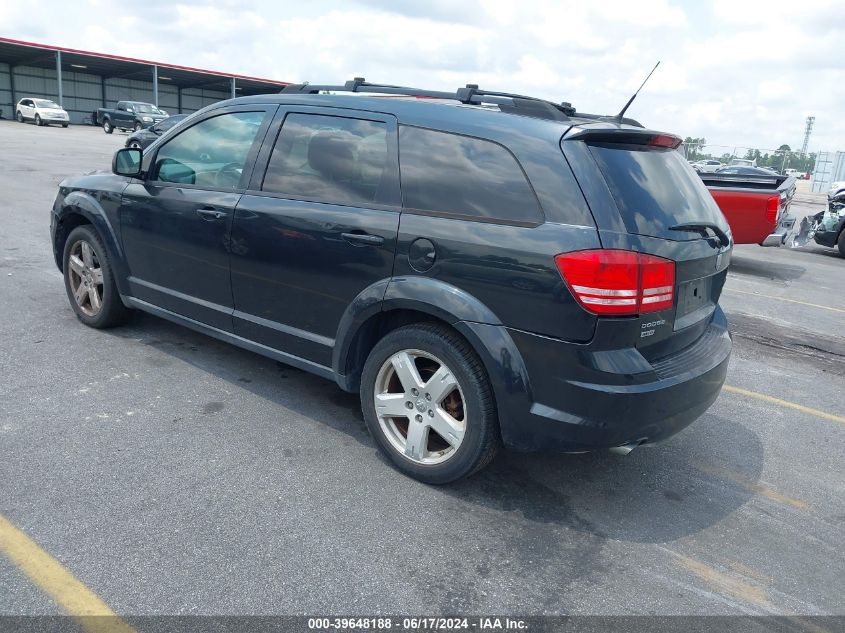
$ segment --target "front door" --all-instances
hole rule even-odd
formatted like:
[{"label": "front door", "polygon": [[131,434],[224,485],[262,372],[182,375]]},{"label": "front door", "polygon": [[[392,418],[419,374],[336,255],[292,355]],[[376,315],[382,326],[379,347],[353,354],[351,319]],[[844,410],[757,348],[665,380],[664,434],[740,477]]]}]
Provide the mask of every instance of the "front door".
[{"label": "front door", "polygon": [[399,219],[400,204],[396,121],[392,116],[333,109],[291,107],[276,116],[284,119],[274,144],[265,143],[249,189],[237,205],[231,239],[231,257],[235,333],[266,345],[325,366],[330,366],[333,343],[342,314],[355,297],[368,286],[391,276]]},{"label": "front door", "polygon": [[144,157],[145,181],[133,181],[124,191],[121,206],[121,228],[123,245],[130,272],[129,280],[132,294],[135,298],[216,328],[231,332],[233,307],[229,269],[229,235],[234,211],[251,174],[258,148],[272,115],[266,108],[239,107],[213,111],[160,146],[153,156]]}]

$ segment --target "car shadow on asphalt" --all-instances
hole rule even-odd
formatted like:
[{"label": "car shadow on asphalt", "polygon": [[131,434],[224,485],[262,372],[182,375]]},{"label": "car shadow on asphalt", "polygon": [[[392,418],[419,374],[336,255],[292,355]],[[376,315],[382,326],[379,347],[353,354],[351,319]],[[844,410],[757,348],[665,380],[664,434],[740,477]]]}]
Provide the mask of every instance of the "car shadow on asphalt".
[{"label": "car shadow on asphalt", "polygon": [[746,275],[763,279],[781,281],[793,281],[801,278],[806,273],[806,268],[801,266],[773,262],[765,260],[755,259],[738,255],[735,252],[732,257],[729,269],[729,273]]},{"label": "car shadow on asphalt", "polygon": [[[619,541],[665,543],[693,534],[714,525],[748,502],[754,495],[753,489],[761,474],[764,450],[759,438],[743,425],[709,412],[677,436],[660,446],[640,448],[624,457],[602,452],[575,454],[501,452],[490,466],[468,479],[432,490],[466,507],[475,507],[503,517],[517,516],[529,523],[557,526]],[[147,345],[277,404],[342,433],[372,450],[374,459],[389,469],[389,463],[378,451],[363,422],[358,396],[341,391],[334,383],[148,315],[138,314],[128,326],[108,331],[112,335]]]}]

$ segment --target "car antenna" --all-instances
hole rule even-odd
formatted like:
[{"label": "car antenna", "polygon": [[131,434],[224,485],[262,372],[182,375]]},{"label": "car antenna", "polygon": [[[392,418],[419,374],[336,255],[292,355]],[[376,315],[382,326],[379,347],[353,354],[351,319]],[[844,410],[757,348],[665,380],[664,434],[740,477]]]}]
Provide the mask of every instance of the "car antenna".
[{"label": "car antenna", "polygon": [[659,60],[637,90],[631,97],[619,113],[615,118],[617,122],[621,124],[625,113],[632,103],[637,96],[640,91],[655,71],[661,62]]}]

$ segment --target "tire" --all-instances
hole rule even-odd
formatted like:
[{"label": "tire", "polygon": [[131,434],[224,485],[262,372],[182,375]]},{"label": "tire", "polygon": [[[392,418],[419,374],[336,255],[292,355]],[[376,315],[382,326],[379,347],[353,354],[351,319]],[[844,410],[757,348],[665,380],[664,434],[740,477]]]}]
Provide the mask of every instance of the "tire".
[{"label": "tire", "polygon": [[115,282],[113,270],[103,243],[91,225],[83,225],[74,229],[67,238],[63,254],[63,267],[66,291],[73,310],[80,321],[86,325],[99,329],[112,327],[125,323],[131,311],[122,304]]},{"label": "tire", "polygon": [[143,149],[140,143],[136,141],[131,141],[128,146],[129,148],[133,148],[143,150]]},{"label": "tire", "polygon": [[110,121],[111,120],[105,119],[102,125],[103,129],[106,134],[112,134],[114,130],[114,129]]},{"label": "tire", "polygon": [[142,128],[142,124],[136,121],[134,125],[133,130],[135,132],[140,131]]},{"label": "tire", "polygon": [[[394,330],[378,342],[368,356],[363,369],[360,393],[365,422],[380,449],[399,471],[427,484],[446,484],[471,475],[487,465],[494,457],[501,443],[495,400],[483,365],[468,343],[454,331],[438,324],[413,324]],[[409,445],[408,437],[413,428],[417,439]],[[377,393],[380,397],[380,416],[375,401]],[[413,363],[414,371],[407,371],[408,362]]]},{"label": "tire", "polygon": [[25,123],[25,120],[21,112],[19,111],[17,111],[16,116],[16,120],[20,123]]},{"label": "tire", "polygon": [[69,123],[62,123],[62,127],[64,128],[68,128]]},{"label": "tire", "polygon": [[42,120],[40,116],[41,115],[36,114],[34,120],[36,125],[38,126],[42,126],[43,124]]},{"label": "tire", "polygon": [[840,256],[845,257],[845,228],[840,233],[838,238],[837,245],[840,255]]}]

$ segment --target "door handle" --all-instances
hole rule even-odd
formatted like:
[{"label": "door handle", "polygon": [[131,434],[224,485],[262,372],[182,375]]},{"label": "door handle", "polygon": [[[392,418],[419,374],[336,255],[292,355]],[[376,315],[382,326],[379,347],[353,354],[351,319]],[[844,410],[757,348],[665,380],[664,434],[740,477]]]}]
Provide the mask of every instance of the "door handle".
[{"label": "door handle", "polygon": [[380,236],[366,233],[350,232],[352,233],[342,233],[341,237],[345,240],[353,245],[364,245],[377,246],[384,243],[384,238]]},{"label": "door handle", "polygon": [[216,208],[210,207],[203,207],[197,210],[197,214],[202,218],[207,221],[219,220],[226,217],[227,213]]}]

